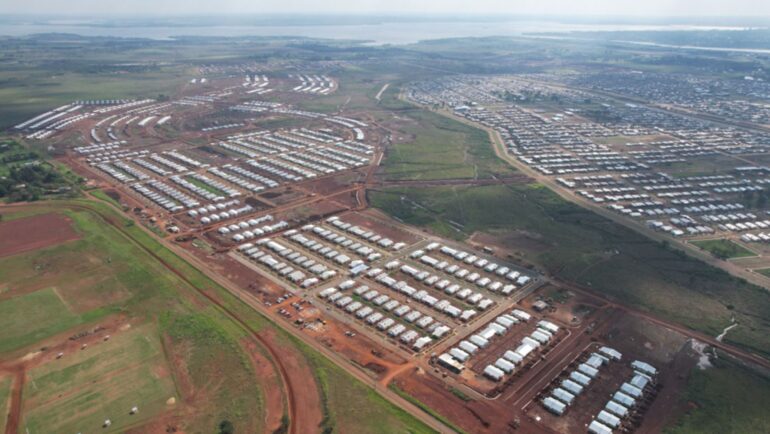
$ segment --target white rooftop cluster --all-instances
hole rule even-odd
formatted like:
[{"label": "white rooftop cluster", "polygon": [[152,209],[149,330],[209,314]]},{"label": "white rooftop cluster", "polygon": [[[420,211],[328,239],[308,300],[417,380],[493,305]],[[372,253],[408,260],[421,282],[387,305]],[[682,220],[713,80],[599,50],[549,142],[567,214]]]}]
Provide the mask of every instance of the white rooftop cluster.
[{"label": "white rooftop cluster", "polygon": [[324,75],[297,74],[296,78],[300,79],[301,84],[296,86],[292,89],[294,92],[307,93],[313,93],[325,95],[332,91],[334,84],[333,80]]},{"label": "white rooftop cluster", "polygon": [[[459,372],[465,368],[465,365],[480,349],[485,347],[498,336],[504,336],[514,326],[522,321],[529,321],[530,315],[523,311],[519,310],[515,310],[516,315],[512,314],[504,314],[499,316],[487,325],[483,330],[472,335],[467,339],[460,342],[439,358],[439,363],[455,372]],[[513,372],[515,365],[521,363],[523,357],[511,351],[507,351],[505,356],[498,359],[494,364],[490,365],[496,369],[505,373]],[[492,373],[496,373],[496,371],[488,370]],[[487,370],[485,367],[485,374]]]},{"label": "white rooftop cluster", "polygon": [[337,272],[322,264],[294,250],[284,246],[278,242],[269,238],[262,238],[254,244],[249,243],[239,246],[238,250],[251,259],[267,267],[279,276],[303,288],[309,288],[323,281],[336,276]]},{"label": "white rooftop cluster", "polygon": [[612,433],[614,429],[620,429],[624,421],[629,419],[633,412],[638,408],[638,404],[643,398],[648,388],[652,385],[657,374],[657,369],[645,362],[635,361],[630,364],[634,370],[632,378],[621,385],[607,402],[604,408],[597,414],[589,425],[588,429],[589,433],[596,434],[607,434]]},{"label": "white rooftop cluster", "polygon": [[[371,326],[393,338],[398,338],[401,343],[410,345],[413,350],[420,351],[436,340],[441,338],[451,331],[451,328],[422,313],[418,310],[402,304],[386,295],[364,285],[357,286],[351,295],[345,295],[345,291],[356,285],[355,281],[349,280],[336,287],[327,288],[320,292],[318,296],[328,301]],[[419,331],[409,328],[413,325],[429,334],[421,336]]]}]

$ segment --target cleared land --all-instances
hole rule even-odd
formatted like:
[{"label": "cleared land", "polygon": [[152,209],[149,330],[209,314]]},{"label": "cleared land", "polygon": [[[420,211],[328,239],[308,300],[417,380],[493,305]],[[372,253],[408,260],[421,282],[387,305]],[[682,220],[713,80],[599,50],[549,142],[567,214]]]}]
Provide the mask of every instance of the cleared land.
[{"label": "cleared land", "polygon": [[0,223],[0,257],[38,249],[76,239],[80,236],[72,228],[70,221],[60,214],[46,214],[9,222]]}]

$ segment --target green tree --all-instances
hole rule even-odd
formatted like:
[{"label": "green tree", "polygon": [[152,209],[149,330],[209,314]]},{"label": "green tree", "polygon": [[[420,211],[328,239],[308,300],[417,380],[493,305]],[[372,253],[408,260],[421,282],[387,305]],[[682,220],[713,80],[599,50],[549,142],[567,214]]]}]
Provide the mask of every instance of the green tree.
[{"label": "green tree", "polygon": [[234,426],[231,421],[227,420],[222,420],[219,424],[218,426],[219,430],[219,434],[232,434],[236,431],[235,430]]}]

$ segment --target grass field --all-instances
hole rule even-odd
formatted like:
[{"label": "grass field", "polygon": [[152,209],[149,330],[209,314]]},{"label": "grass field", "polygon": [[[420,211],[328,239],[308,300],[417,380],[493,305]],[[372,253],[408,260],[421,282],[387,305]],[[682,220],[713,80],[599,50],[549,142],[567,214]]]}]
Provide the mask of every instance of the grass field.
[{"label": "grass field", "polygon": [[42,339],[70,328],[82,322],[81,317],[70,311],[52,287],[6,300],[0,303],[0,327],[4,331],[0,337],[0,353],[10,351],[27,346]]},{"label": "grass field", "polygon": [[478,231],[490,232],[515,256],[532,263],[548,273],[569,281],[575,281],[622,302],[715,336],[734,318],[741,324],[726,337],[727,341],[770,357],[770,293],[731,276],[722,270],[711,267],[663,244],[652,241],[634,232],[564,200],[543,186],[533,184],[503,186],[388,189],[370,192],[371,204],[407,223],[425,227],[442,236],[463,239]]},{"label": "grass field", "polygon": [[713,155],[706,157],[689,159],[686,163],[675,163],[665,166],[664,170],[668,173],[677,178],[693,176],[709,176],[728,172],[728,169],[736,164],[736,160],[732,157],[721,155]]},{"label": "grass field", "polygon": [[714,362],[715,367],[704,370],[695,369],[689,378],[683,401],[690,407],[689,411],[674,424],[665,430],[665,434],[694,434],[699,433],[742,434],[761,434],[770,432],[770,420],[767,416],[767,410],[770,406],[770,376],[766,373],[761,373],[745,368],[728,358],[722,357]]},{"label": "grass field", "polygon": [[[138,426],[155,416],[176,411],[176,407],[167,405],[165,401],[174,396],[181,406],[176,384],[179,378],[190,378],[191,387],[184,391],[204,398],[196,406],[194,415],[183,422],[184,429],[194,432],[209,432],[224,417],[244,431],[260,431],[263,422],[260,383],[238,342],[245,334],[217,311],[201,308],[191,288],[93,214],[83,210],[66,210],[66,205],[51,205],[71,218],[82,238],[68,243],[3,258],[0,262],[0,277],[8,287],[0,304],[2,327],[9,332],[2,335],[0,357],[12,350],[29,347],[50,336],[70,330],[78,324],[95,324],[118,313],[130,319],[135,327],[127,332],[116,333],[109,341],[32,369],[24,396],[24,425],[32,432],[94,432],[108,418],[112,420],[111,430],[121,431],[130,426]],[[169,338],[177,352],[172,365],[166,361],[160,338]],[[195,321],[175,321],[176,317],[206,318],[205,328]],[[140,413],[134,417],[127,414],[133,405],[139,405]],[[160,329],[152,318],[168,318]],[[143,232],[125,221],[125,229]],[[217,329],[216,340],[206,330]],[[226,390],[237,392],[237,399],[228,394]],[[222,378],[221,383],[211,382],[210,378]],[[39,212],[51,212],[42,207]]]},{"label": "grass field", "polygon": [[755,256],[756,254],[745,248],[727,239],[719,239],[715,240],[709,240],[693,241],[690,243],[708,252],[717,257],[723,259],[737,258]]},{"label": "grass field", "polygon": [[323,428],[329,432],[338,432],[342,433],[353,432],[364,434],[384,434],[396,432],[403,433],[432,433],[433,431],[404,411],[390,404],[368,387],[356,381],[347,373],[326,359],[318,355],[304,345],[297,343],[300,347],[313,367],[317,380],[320,385],[323,396],[325,418]]},{"label": "grass field", "polygon": [[[25,416],[23,425],[28,433],[63,432],[93,432],[99,430],[106,419],[110,419],[115,430],[131,426],[137,426],[171,407],[165,403],[170,398],[178,399],[156,328],[153,324],[146,324],[126,332],[117,334],[108,341],[95,344],[84,350],[75,352],[57,361],[43,365],[29,372],[25,390]],[[135,415],[128,414],[133,406],[138,406],[139,412]]]},{"label": "grass field", "polygon": [[200,394],[220,404],[216,406],[204,406],[191,416],[193,426],[209,427],[214,426],[223,419],[234,421],[247,419],[238,427],[245,432],[257,432],[263,427],[260,419],[246,417],[262,406],[262,393],[258,383],[254,381],[253,373],[246,355],[240,350],[238,339],[246,338],[241,330],[233,328],[229,331],[227,324],[217,311],[210,310],[203,314],[177,315],[171,314],[164,317],[163,328],[170,341],[169,352],[179,355],[184,355],[185,364],[176,374],[178,378],[185,377],[180,383],[190,382],[193,388]]},{"label": "grass field", "polygon": [[510,172],[511,169],[494,156],[489,138],[486,132],[431,112],[414,108],[399,113],[400,116],[408,119],[402,129],[409,139],[402,143],[397,143],[389,148],[383,161],[385,177],[389,179],[434,179],[457,178],[486,178],[494,174]]}]

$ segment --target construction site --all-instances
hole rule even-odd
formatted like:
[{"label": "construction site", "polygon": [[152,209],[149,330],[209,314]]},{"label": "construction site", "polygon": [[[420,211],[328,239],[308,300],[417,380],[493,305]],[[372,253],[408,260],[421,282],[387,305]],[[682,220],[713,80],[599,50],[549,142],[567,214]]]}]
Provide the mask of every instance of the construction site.
[{"label": "construction site", "polygon": [[[297,108],[302,99],[333,95],[344,82],[332,75],[310,71],[290,74],[249,70],[236,77],[203,68],[169,100],[125,100],[75,101],[15,126],[25,140],[40,142],[87,181],[89,195],[102,198],[243,301],[395,403],[406,403],[439,431],[552,433],[559,432],[658,432],[672,412],[686,375],[703,357],[698,341],[720,346],[721,342],[623,306],[586,288],[548,276],[499,245],[459,242],[401,222],[369,206],[369,191],[389,186],[529,183],[532,179],[520,174],[491,179],[397,180],[384,177],[382,167],[395,133],[366,112],[322,113]],[[729,354],[746,356],[729,346],[722,346]],[[12,243],[2,249],[21,249]]]}]

